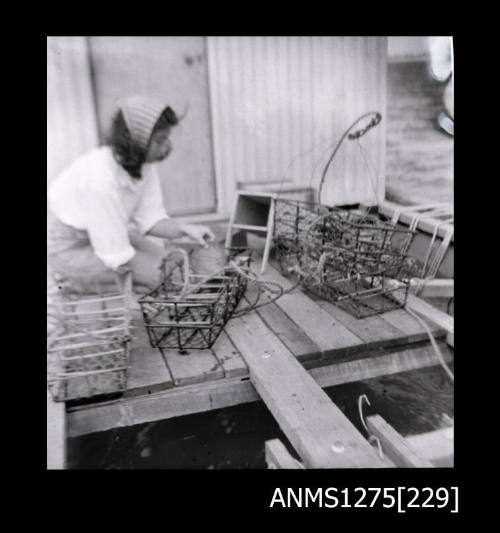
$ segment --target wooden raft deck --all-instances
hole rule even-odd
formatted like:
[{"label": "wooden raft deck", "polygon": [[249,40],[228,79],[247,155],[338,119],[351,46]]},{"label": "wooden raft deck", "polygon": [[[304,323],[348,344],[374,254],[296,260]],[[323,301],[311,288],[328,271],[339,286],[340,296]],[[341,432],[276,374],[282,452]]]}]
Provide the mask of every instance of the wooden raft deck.
[{"label": "wooden raft deck", "polygon": [[[188,355],[181,355],[175,350],[160,350],[151,348],[140,312],[134,311],[134,326],[128,389],[119,399],[67,407],[67,436],[74,436],[230,406],[262,399],[250,379],[249,369],[243,357],[248,357],[248,338],[241,332],[251,323],[265,344],[286,348],[309,373],[321,388],[439,364],[423,327],[402,308],[377,316],[357,320],[331,303],[314,299],[297,288],[270,304],[239,318],[231,319],[211,350],[191,350]],[[445,342],[446,330],[435,324],[428,322],[446,360],[451,361],[452,355]],[[279,282],[287,290],[292,283],[282,276],[275,267],[268,265],[264,278]],[[253,263],[254,271],[260,272],[260,260]],[[250,285],[246,296],[251,300]]]}]

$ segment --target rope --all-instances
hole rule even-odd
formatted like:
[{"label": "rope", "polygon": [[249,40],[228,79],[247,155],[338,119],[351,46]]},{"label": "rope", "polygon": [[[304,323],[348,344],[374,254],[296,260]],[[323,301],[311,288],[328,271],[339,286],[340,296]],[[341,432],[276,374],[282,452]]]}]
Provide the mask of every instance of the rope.
[{"label": "rope", "polygon": [[405,310],[411,315],[422,325],[426,332],[429,338],[433,348],[438,358],[440,363],[450,378],[453,383],[454,381],[454,374],[447,365],[431,331],[427,324],[411,309],[407,306],[405,306]]},{"label": "rope", "polygon": [[421,278],[425,278],[425,274],[428,261],[430,257],[432,250],[437,234],[438,230],[440,226],[436,225],[434,229],[433,235],[430,243],[428,249],[423,266],[421,274]]},{"label": "rope", "polygon": [[433,278],[435,277],[441,265],[454,233],[454,229],[451,227],[449,227],[444,238],[443,239],[440,247],[437,251],[429,269],[429,276]]}]

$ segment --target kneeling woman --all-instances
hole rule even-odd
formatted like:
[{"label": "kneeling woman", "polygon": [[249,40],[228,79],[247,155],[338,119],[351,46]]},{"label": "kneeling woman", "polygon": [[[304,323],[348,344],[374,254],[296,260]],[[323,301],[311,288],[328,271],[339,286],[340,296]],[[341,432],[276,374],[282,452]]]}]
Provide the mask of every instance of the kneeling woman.
[{"label": "kneeling woman", "polygon": [[51,183],[48,194],[48,264],[53,271],[70,280],[70,285],[78,292],[95,292],[95,286],[101,289],[116,284],[117,274],[131,270],[135,292],[142,293],[155,287],[159,280],[159,266],[166,251],[145,236],[153,236],[168,239],[187,235],[203,246],[215,238],[208,227],[177,222],[169,218],[164,208],[156,163],[166,158],[171,151],[170,132],[179,120],[173,110],[160,102],[146,96],[135,96],[123,101],[114,116],[108,144],[92,150],[76,160]]}]

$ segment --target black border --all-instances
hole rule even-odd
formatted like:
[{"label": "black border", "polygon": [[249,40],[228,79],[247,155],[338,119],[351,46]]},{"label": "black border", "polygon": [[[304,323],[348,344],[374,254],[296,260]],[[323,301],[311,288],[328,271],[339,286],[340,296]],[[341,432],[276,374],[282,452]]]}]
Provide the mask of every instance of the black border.
[{"label": "black border", "polygon": [[[158,508],[169,512],[165,517],[166,523],[171,525],[171,515],[184,513],[189,525],[190,516],[205,513],[206,523],[216,525],[228,512],[241,511],[239,523],[245,522],[247,514],[261,513],[268,518],[272,515],[293,515],[320,512],[314,509],[288,510],[269,510],[270,499],[275,486],[317,487],[398,486],[431,487],[457,485],[460,491],[460,514],[452,516],[462,516],[470,510],[470,499],[485,489],[478,486],[478,491],[465,483],[466,477],[474,467],[472,461],[483,463],[494,457],[494,447],[486,446],[491,457],[481,458],[469,429],[483,442],[488,439],[487,430],[477,431],[478,422],[474,416],[474,406],[469,405],[469,378],[475,358],[461,348],[471,327],[465,317],[459,272],[458,281],[459,302],[457,317],[459,327],[463,318],[463,328],[457,327],[459,351],[455,359],[455,373],[457,380],[455,399],[455,469],[400,470],[251,471],[146,471],[137,471],[127,474],[94,474],[70,471],[45,473],[42,484],[48,484],[58,497],[71,503],[90,496],[94,503],[100,501],[107,506],[116,497],[116,504],[126,509],[128,502],[139,510]],[[34,191],[28,196],[33,203],[29,210],[32,223],[40,215],[40,236],[29,236],[30,242],[36,241],[28,250],[28,268],[22,279],[29,280],[30,288],[37,286],[37,277],[40,272],[40,326],[41,354],[44,346],[44,288],[42,276],[46,268],[42,255],[46,242],[42,234],[44,222],[44,206],[40,199],[46,197],[45,184],[41,178],[41,168],[47,164],[45,147],[41,141],[39,157],[26,157],[24,161],[34,165],[31,176],[39,176],[41,191]],[[455,197],[457,203],[459,196],[458,183],[468,182],[465,174],[468,140],[462,141],[466,125],[460,89],[455,91],[458,96],[458,128],[455,140]],[[46,367],[44,357],[38,358],[29,342],[32,357],[40,360],[40,372],[29,371],[29,377],[34,383],[28,399],[31,407],[40,393],[40,406],[44,405]],[[455,87],[461,87],[464,82],[461,67],[467,54],[467,39],[454,35],[455,59]],[[54,25],[48,24],[49,30],[37,35],[31,46],[30,60],[39,59],[42,73],[46,68],[46,53],[37,54],[45,45],[46,35],[69,34],[55,31]],[[33,439],[27,443],[26,457],[37,460],[34,470],[46,471],[46,445],[44,441],[33,450]],[[40,78],[40,97],[41,139],[46,138],[46,128],[43,73]],[[308,35],[307,26],[299,32],[283,31],[259,32],[250,30],[241,34]],[[435,25],[437,31],[427,31],[427,35],[438,34],[454,34],[446,26],[447,19],[442,19],[445,23]],[[33,67],[25,81],[32,102],[38,100],[34,97]],[[460,255],[461,230],[459,232],[458,271],[466,269],[466,250]],[[205,33],[212,35],[233,35],[216,24]],[[421,510],[403,515],[412,520],[429,513],[437,518],[436,513]],[[89,31],[87,27],[84,32],[73,32],[73,34],[111,35],[110,31]],[[34,262],[39,267],[33,268],[33,250],[40,245],[40,263]],[[45,426],[44,406],[36,421],[40,420],[42,440]],[[344,35],[374,35],[364,24],[364,32],[345,32]],[[333,527],[339,511],[322,509],[332,520]],[[342,514],[349,518],[367,513],[346,510]],[[324,27],[314,27],[314,34],[329,34]],[[382,34],[401,35],[416,33],[387,31]],[[372,513],[381,514],[388,518],[391,513],[377,509]],[[166,33],[165,32],[137,32],[141,35]],[[30,429],[37,425],[30,416],[29,423]],[[460,225],[462,220],[458,209],[458,228],[465,227]],[[98,484],[95,475],[106,475]],[[121,31],[119,35],[133,35],[133,32]],[[71,493],[64,491],[65,486],[71,487]],[[480,355],[480,346],[472,348]],[[192,34],[188,31],[180,34]]]}]

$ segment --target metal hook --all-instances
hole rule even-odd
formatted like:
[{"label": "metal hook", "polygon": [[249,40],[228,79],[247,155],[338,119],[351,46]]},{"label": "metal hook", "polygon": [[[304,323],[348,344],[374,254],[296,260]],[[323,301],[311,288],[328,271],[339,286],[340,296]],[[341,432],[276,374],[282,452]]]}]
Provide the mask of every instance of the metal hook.
[{"label": "metal hook", "polygon": [[365,429],[369,435],[368,440],[369,443],[376,441],[380,458],[384,460],[384,456],[381,443],[379,438],[375,435],[371,434],[365,422],[362,411],[362,406],[363,398],[368,403],[366,404],[371,405],[369,400],[365,393],[359,396],[358,401],[358,406],[360,418],[363,425]]},{"label": "metal hook", "polygon": [[362,411],[362,402],[364,398],[369,406],[370,405],[371,405],[369,400],[365,393],[364,394],[359,396],[358,401],[358,407],[359,413],[363,426],[368,433],[370,434],[370,432],[364,420],[363,414]]}]

